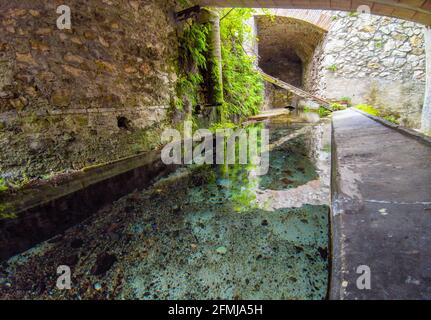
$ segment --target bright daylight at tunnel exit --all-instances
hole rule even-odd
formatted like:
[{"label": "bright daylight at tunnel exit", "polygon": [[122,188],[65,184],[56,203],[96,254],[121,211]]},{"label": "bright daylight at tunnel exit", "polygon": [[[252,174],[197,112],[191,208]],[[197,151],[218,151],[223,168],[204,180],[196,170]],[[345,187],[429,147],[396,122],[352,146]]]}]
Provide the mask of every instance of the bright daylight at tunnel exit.
[{"label": "bright daylight at tunnel exit", "polygon": [[[284,304],[268,305],[268,301],[309,300],[431,300],[431,0],[322,1],[302,0],[0,0],[0,300],[137,300],[164,316],[213,317],[264,316]],[[163,304],[149,304],[160,299]]]}]

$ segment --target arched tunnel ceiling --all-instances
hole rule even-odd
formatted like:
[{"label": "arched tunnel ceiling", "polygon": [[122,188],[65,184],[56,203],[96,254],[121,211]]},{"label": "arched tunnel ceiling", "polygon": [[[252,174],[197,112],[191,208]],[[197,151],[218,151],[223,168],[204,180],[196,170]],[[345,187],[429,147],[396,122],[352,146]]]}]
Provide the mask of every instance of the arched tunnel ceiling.
[{"label": "arched tunnel ceiling", "polygon": [[317,46],[324,38],[326,31],[310,23],[300,20],[288,17],[278,17],[256,16],[256,22],[258,38],[258,43],[259,65],[265,72],[296,86],[300,87],[302,84],[302,72],[303,66],[308,64],[311,60]]},{"label": "arched tunnel ceiling", "polygon": [[349,11],[357,11],[358,6],[365,5],[369,6],[373,14],[388,16],[409,20],[431,26],[431,0],[371,0],[367,1],[351,0],[196,0],[197,3],[204,6],[227,7],[273,8],[315,9]]},{"label": "arched tunnel ceiling", "polygon": [[257,27],[259,42],[259,56],[263,57],[269,52],[277,56],[277,52],[282,53],[288,48],[294,50],[299,58],[304,62],[309,61],[311,58],[317,45],[323,38],[326,32],[320,28],[304,21],[286,17],[276,17],[256,16]]}]

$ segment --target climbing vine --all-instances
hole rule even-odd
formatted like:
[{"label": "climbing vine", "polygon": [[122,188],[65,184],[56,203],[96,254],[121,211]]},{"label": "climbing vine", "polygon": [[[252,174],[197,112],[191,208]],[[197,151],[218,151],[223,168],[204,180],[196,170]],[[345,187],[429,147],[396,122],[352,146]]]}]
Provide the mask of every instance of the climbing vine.
[{"label": "climbing vine", "polygon": [[253,37],[252,28],[245,22],[252,17],[253,13],[252,9],[237,8],[239,9],[225,9],[221,10],[220,15],[221,19],[220,26],[222,57],[223,83],[226,118],[238,117],[242,119],[258,113],[263,102],[263,82],[259,74],[254,67],[254,58],[249,56],[244,49],[244,44],[253,41]]}]

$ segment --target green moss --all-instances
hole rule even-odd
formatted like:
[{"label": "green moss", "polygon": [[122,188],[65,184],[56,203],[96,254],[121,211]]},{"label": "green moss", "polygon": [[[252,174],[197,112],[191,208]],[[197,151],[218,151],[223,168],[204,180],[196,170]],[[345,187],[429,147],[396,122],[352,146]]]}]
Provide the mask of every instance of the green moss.
[{"label": "green moss", "polygon": [[224,122],[220,122],[214,123],[210,126],[209,130],[212,132],[216,132],[216,130],[227,129],[234,129],[238,128],[238,125],[232,122],[226,121]]}]

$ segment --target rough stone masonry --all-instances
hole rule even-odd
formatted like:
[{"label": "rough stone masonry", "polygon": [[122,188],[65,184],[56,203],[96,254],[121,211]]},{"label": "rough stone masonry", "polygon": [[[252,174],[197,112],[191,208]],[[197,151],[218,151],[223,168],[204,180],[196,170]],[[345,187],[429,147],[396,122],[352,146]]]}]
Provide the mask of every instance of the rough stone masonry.
[{"label": "rough stone masonry", "polygon": [[333,16],[334,21],[324,41],[317,72],[319,76],[315,81],[317,85],[316,92],[323,97],[339,99],[345,97],[351,98],[354,104],[366,103],[372,105],[386,113],[398,115],[402,125],[419,129],[421,125],[421,113],[423,109],[426,78],[424,33],[425,26],[419,24],[392,18],[377,16],[358,15],[346,13],[338,13]]},{"label": "rough stone masonry", "polygon": [[100,0],[91,1],[71,0],[67,3],[71,10],[72,30],[59,30],[56,26],[57,14],[56,9],[63,1],[21,0],[17,1],[0,1],[0,128],[0,177],[24,178],[48,175],[52,172],[75,169],[123,158],[155,147],[160,132],[166,119],[176,82],[177,38],[173,13],[177,2],[169,0],[122,1]]}]

